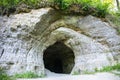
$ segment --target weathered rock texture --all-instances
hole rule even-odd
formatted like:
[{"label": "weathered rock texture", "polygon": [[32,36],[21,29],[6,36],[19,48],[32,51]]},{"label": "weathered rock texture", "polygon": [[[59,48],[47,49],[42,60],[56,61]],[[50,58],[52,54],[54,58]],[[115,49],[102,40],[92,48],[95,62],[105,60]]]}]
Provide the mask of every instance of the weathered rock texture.
[{"label": "weathered rock texture", "polygon": [[[0,20],[0,66],[1,66],[11,75],[17,73],[22,73],[27,71],[31,71],[39,74],[45,74],[44,60],[43,59],[44,52],[48,47],[53,45],[57,42],[61,42],[72,50],[74,54],[73,60],[74,60],[73,64],[71,64],[73,67],[71,71],[70,71],[72,75],[72,73],[88,71],[93,71],[97,68],[99,69],[105,66],[108,66],[113,65],[118,62],[120,62],[120,37],[117,33],[115,29],[111,27],[108,23],[104,22],[99,19],[92,16],[83,17],[77,16],[65,16],[61,15],[52,9],[50,8],[45,8],[37,10],[33,10],[29,13],[27,13],[12,15],[8,18],[9,17],[1,17]],[[64,65],[64,61],[67,65],[69,63],[69,59],[67,63],[63,60],[62,64]]]}]

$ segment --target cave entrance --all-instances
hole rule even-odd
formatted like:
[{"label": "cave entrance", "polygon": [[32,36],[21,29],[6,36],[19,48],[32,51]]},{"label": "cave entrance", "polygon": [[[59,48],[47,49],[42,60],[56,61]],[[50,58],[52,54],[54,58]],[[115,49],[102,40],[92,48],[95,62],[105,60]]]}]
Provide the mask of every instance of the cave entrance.
[{"label": "cave entrance", "polygon": [[74,54],[72,50],[63,43],[61,42],[56,42],[56,43],[48,47],[44,52],[43,58],[44,62],[45,68],[51,71],[51,72],[60,73],[69,74],[72,70],[74,66]]}]

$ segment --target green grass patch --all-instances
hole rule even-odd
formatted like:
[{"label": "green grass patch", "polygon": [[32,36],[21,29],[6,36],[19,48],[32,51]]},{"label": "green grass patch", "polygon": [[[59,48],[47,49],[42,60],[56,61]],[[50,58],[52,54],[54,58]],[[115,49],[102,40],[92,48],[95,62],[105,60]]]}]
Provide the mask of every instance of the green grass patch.
[{"label": "green grass patch", "polygon": [[15,78],[8,76],[2,68],[0,66],[0,80],[15,80]]},{"label": "green grass patch", "polygon": [[74,75],[80,75],[80,72],[76,71],[75,71],[71,74]]},{"label": "green grass patch", "polygon": [[95,71],[98,72],[109,72],[115,70],[120,71],[120,63],[112,66],[108,66],[104,67],[101,69],[100,70],[96,68]]},{"label": "green grass patch", "polygon": [[16,74],[13,76],[16,78],[41,78],[46,76],[43,74],[39,75],[32,72],[24,72],[26,73]]},{"label": "green grass patch", "polygon": [[[104,67],[101,69],[99,69],[95,68],[95,71],[91,72],[87,70],[82,72],[82,73],[75,72],[71,75],[75,75],[86,74],[94,74],[98,72],[110,72],[114,71],[114,70],[119,72],[120,70],[120,63],[117,64],[112,66],[108,66]],[[118,73],[118,75],[119,75],[119,74]]]}]

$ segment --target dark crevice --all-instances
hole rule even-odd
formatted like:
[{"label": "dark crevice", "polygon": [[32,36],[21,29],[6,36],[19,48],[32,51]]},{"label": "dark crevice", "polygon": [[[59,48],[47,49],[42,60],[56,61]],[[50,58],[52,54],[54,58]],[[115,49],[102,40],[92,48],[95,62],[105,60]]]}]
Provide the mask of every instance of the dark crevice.
[{"label": "dark crevice", "polygon": [[4,52],[4,48],[1,53],[0,58],[1,58]]}]

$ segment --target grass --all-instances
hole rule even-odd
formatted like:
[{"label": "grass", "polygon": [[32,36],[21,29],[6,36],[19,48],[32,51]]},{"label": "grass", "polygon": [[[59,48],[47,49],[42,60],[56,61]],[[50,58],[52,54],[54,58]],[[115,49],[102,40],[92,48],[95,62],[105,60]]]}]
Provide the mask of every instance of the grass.
[{"label": "grass", "polygon": [[2,68],[0,68],[0,80],[16,80],[16,78],[42,78],[46,76],[43,74],[41,74],[39,75],[32,72],[27,72],[19,74],[15,74],[14,76],[8,76]]},{"label": "grass", "polygon": [[115,70],[116,71],[120,72],[120,63],[118,64],[117,64],[113,66],[107,66],[102,69],[95,71],[98,72],[110,72],[116,75],[120,76],[120,74],[115,72],[111,72]]},{"label": "grass", "polygon": [[15,78],[8,76],[2,68],[0,66],[0,80],[15,80]]},{"label": "grass", "polygon": [[[104,67],[101,69],[97,69],[96,67],[94,72],[91,72],[87,70],[82,72],[83,75],[84,74],[94,74],[98,72],[110,72],[116,70],[116,71],[120,71],[120,63],[117,64],[112,66],[108,66]],[[81,73],[75,72],[71,75],[80,75]],[[119,73],[118,75],[120,75]]]},{"label": "grass", "polygon": [[44,74],[41,74],[39,77],[39,75],[32,72],[24,72],[26,73],[16,74],[13,76],[16,78],[41,78],[46,76]]},{"label": "grass", "polygon": [[75,71],[71,74],[74,75],[79,75],[80,73],[81,72]]},{"label": "grass", "polygon": [[110,66],[102,67],[104,68],[97,71],[101,72],[109,72],[115,70],[120,71],[120,63],[112,66]]},{"label": "grass", "polygon": [[0,80],[16,80],[16,78],[42,78],[46,76],[43,74],[39,75],[32,72],[28,72],[19,74],[15,74],[14,76],[9,76],[2,70],[0,70]]}]

